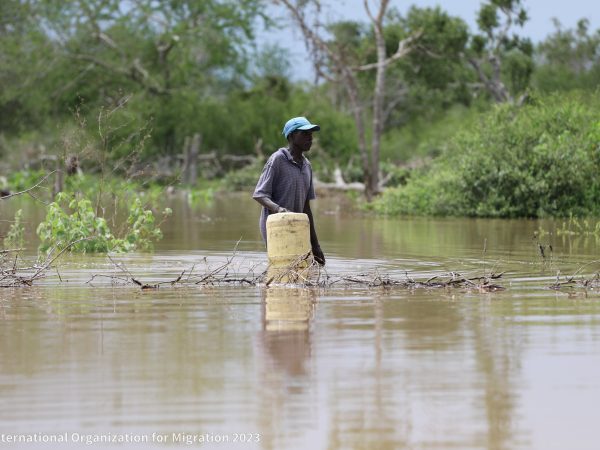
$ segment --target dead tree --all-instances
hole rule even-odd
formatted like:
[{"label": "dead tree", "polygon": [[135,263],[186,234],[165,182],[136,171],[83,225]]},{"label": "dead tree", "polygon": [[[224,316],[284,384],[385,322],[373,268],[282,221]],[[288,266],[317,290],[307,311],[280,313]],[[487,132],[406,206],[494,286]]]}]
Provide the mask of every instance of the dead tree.
[{"label": "dead tree", "polygon": [[[479,26],[484,35],[475,37],[473,44],[473,53],[466,58],[468,62],[473,68],[483,89],[488,92],[497,103],[511,102],[521,104],[525,98],[525,94],[516,100],[501,78],[503,62],[505,58],[507,45],[510,41],[509,32],[515,25],[521,26],[527,21],[527,16],[521,5],[521,0],[509,0],[502,3],[494,2],[482,5],[478,20]],[[521,44],[517,43],[514,47],[519,48]],[[497,17],[500,11],[501,16]]]},{"label": "dead tree", "polygon": [[[305,14],[306,6],[311,3],[305,1],[293,3],[292,0],[275,0],[275,2],[283,5],[290,13],[296,25],[300,28],[312,58],[316,73],[321,77],[336,85],[342,85],[349,101],[357,132],[362,165],[366,197],[369,202],[379,190],[380,143],[384,127],[384,98],[387,66],[408,54],[414,41],[421,35],[418,33],[400,41],[394,55],[387,56],[383,29],[384,19],[390,0],[380,0],[376,14],[372,11],[368,0],[363,0],[365,10],[374,30],[377,59],[375,63],[356,66],[346,59],[342,53],[334,51],[320,32],[320,24],[310,25]],[[370,147],[367,143],[367,127],[365,121],[367,106],[361,103],[358,78],[358,72],[376,70],[375,84],[372,96],[371,112],[372,120],[372,136]]]},{"label": "dead tree", "polygon": [[184,158],[183,177],[183,181],[191,186],[195,186],[197,181],[198,166],[198,162],[202,138],[199,133],[195,133],[192,138],[186,137],[184,145]]}]

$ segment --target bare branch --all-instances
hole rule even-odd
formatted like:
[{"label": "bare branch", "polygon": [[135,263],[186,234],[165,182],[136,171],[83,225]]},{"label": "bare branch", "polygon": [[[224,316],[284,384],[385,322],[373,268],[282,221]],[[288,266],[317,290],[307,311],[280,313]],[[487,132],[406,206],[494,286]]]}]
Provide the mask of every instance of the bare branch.
[{"label": "bare branch", "polygon": [[26,193],[34,198],[30,192],[39,186],[49,177],[56,172],[58,171],[54,170],[46,175],[39,181],[33,186],[25,190],[19,192],[13,193],[3,197],[0,197],[0,200],[5,200],[12,197],[24,194],[26,194]]},{"label": "bare branch", "polygon": [[405,100],[406,96],[408,93],[408,87],[401,82],[398,82],[394,90],[395,95],[392,99],[388,101],[384,109],[383,114],[383,121],[387,123],[392,113],[403,100]]},{"label": "bare branch", "polygon": [[413,50],[412,44],[421,37],[423,31],[419,31],[413,35],[400,41],[399,42],[398,47],[395,53],[383,61],[364,65],[352,68],[353,70],[362,71],[366,71],[370,70],[375,69],[381,66],[386,67],[393,62],[405,56]]},{"label": "bare branch", "polygon": [[38,267],[38,269],[34,275],[29,279],[32,281],[39,277],[46,270],[63,254],[70,249],[75,245],[81,242],[92,239],[90,237],[86,237],[71,242],[66,246],[55,256],[51,258],[51,255],[53,251],[49,252],[48,256],[46,260],[42,265]]},{"label": "bare branch", "polygon": [[475,70],[480,80],[491,94],[497,102],[503,102],[511,99],[510,95],[502,82],[499,78],[499,72],[497,77],[491,78],[485,73],[480,63],[477,59],[473,58],[468,58],[468,61],[472,66]]},{"label": "bare branch", "polygon": [[147,72],[143,67],[138,58],[133,61],[131,67],[124,67],[116,66],[90,55],[84,54],[73,54],[75,55],[70,55],[72,58],[93,63],[93,64],[108,70],[116,74],[121,75],[139,83],[150,92],[156,95],[163,95],[167,94],[167,90],[159,86],[155,81],[151,79]]},{"label": "bare branch", "polygon": [[367,14],[371,21],[375,23],[376,21],[376,20],[371,11],[370,8],[368,1],[369,0],[363,0],[364,8]]},{"label": "bare branch", "polygon": [[122,53],[122,51],[117,45],[109,36],[104,33],[100,31],[98,31],[96,35],[98,39],[109,47]]}]

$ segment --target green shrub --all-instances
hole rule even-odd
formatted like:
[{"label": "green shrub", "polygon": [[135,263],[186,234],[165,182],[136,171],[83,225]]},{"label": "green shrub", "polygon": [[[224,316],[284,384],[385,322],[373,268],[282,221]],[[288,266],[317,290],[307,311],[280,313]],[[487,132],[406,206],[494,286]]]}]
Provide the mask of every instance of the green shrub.
[{"label": "green shrub", "polygon": [[468,108],[462,105],[457,105],[447,110],[439,110],[426,116],[417,116],[403,126],[388,129],[382,137],[381,148],[381,160],[388,160],[398,163],[405,163],[426,158],[439,156],[446,150],[449,140],[453,138],[459,130],[468,128],[476,125],[483,109],[487,110],[489,105],[480,101]]},{"label": "green shrub", "polygon": [[389,214],[456,215],[491,217],[527,217],[596,215],[600,213],[600,204],[597,200],[600,193],[600,181],[597,176],[600,168],[600,122],[597,112],[600,108],[600,94],[590,95],[551,96],[544,99],[535,99],[523,107],[501,105],[483,116],[476,127],[459,132],[449,143],[446,152],[427,169],[410,177],[406,186],[389,189],[370,207],[376,211]]},{"label": "green shrub", "polygon": [[265,162],[261,160],[257,160],[257,162],[248,165],[240,169],[226,173],[221,184],[226,191],[253,191],[264,167]]},{"label": "green shrub", "polygon": [[[152,242],[162,238],[162,234],[152,212],[144,208],[139,197],[134,200],[130,209],[122,235],[118,238],[109,227],[105,218],[98,217],[92,206],[91,201],[86,198],[71,197],[64,193],[58,193],[55,201],[48,205],[47,210],[46,220],[40,223],[37,229],[37,233],[41,241],[40,251],[46,252],[52,249],[61,250],[69,246],[69,251],[82,253],[91,252],[124,252],[136,250],[146,250],[152,248]],[[166,217],[172,212],[168,208],[162,213]]]}]

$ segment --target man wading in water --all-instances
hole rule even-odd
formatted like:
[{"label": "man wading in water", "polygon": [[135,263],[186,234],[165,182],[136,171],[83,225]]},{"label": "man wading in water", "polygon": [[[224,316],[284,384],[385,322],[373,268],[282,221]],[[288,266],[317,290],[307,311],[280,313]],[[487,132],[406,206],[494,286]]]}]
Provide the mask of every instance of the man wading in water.
[{"label": "man wading in water", "polygon": [[314,225],[313,216],[310,207],[310,200],[315,199],[311,164],[303,154],[309,151],[312,145],[312,132],[321,130],[319,126],[311,123],[304,117],[295,117],[286,122],[282,133],[288,141],[288,148],[281,148],[271,155],[264,167],[252,197],[263,206],[259,223],[263,239],[266,243],[266,222],[269,214],[288,212],[304,213],[308,215],[310,226],[310,237],[313,256],[319,264],[325,265],[325,258],[319,244]]}]

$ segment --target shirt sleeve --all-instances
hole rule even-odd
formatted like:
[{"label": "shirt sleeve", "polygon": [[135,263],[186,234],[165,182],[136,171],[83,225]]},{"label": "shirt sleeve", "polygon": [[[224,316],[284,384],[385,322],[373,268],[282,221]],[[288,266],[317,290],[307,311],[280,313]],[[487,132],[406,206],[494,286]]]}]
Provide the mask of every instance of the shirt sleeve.
[{"label": "shirt sleeve", "polygon": [[272,200],[272,190],[273,182],[275,175],[275,170],[272,161],[267,161],[264,167],[256,186],[252,198],[261,198],[266,197]]}]

